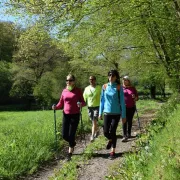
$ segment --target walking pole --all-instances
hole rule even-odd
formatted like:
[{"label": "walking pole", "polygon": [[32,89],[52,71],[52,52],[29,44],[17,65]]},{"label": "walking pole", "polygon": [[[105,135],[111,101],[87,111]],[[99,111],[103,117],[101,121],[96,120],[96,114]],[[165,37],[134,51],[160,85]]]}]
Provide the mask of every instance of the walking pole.
[{"label": "walking pole", "polygon": [[135,105],[135,110],[137,115],[138,125],[140,132],[141,130],[140,121],[138,113],[136,106]]},{"label": "walking pole", "polygon": [[[54,126],[55,140],[55,149],[57,149],[57,133],[56,120],[56,110],[54,108]],[[55,107],[55,104],[52,105]]]},{"label": "walking pole", "polygon": [[[81,127],[80,132],[81,130],[81,142],[83,139],[83,135],[84,135],[85,148],[86,146],[86,142],[85,135],[83,123],[82,116],[82,107],[80,107],[80,117]],[[79,103],[79,102],[78,101],[78,103]],[[84,133],[83,133],[83,132],[84,132]]]}]

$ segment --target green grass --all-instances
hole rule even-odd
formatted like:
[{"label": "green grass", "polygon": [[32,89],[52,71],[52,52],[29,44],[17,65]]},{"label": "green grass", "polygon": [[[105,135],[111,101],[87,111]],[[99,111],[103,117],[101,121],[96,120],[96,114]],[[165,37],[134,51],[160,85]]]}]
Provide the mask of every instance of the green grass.
[{"label": "green grass", "polygon": [[180,122],[179,120],[180,116],[180,106],[175,113],[170,117],[169,116],[168,121],[166,126],[167,127],[163,129],[160,134],[152,139],[150,143],[150,152],[149,152],[151,155],[148,162],[148,166],[146,171],[147,172],[145,175],[147,179],[151,179],[151,177],[154,177],[154,180],[163,179],[169,179],[173,180],[180,179],[180,136],[179,132]]},{"label": "green grass", "polygon": [[143,113],[147,111],[156,110],[160,107],[158,106],[160,106],[158,101],[149,99],[144,99],[146,100],[140,100],[136,102],[136,107],[139,112]]},{"label": "green grass", "polygon": [[[55,153],[54,149],[55,147],[54,121],[54,115],[53,111],[33,111],[29,112],[0,112],[0,148],[0,178],[13,179],[23,175],[30,174],[37,170],[40,164],[53,158]],[[58,135],[58,149],[60,150],[65,142],[61,138],[61,131],[62,111],[56,111],[57,123]],[[88,121],[86,110],[84,107],[83,114],[83,120],[86,131],[90,131],[91,125]]]},{"label": "green grass", "polygon": [[38,166],[41,162],[46,161],[51,158],[53,154],[54,140],[54,127],[53,112],[47,111],[39,111],[35,112],[0,112],[0,124],[1,128],[0,133],[0,140],[1,138],[0,145],[1,149],[0,150],[0,173],[3,178],[8,178],[12,179],[20,175],[26,174],[26,173],[30,174],[36,170]]}]

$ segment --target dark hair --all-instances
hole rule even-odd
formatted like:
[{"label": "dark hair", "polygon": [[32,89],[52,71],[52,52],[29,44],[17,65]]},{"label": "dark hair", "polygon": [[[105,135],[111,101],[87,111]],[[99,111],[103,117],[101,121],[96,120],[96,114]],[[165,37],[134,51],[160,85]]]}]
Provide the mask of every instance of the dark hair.
[{"label": "dark hair", "polygon": [[111,74],[112,74],[116,76],[116,83],[119,84],[120,84],[120,76],[118,71],[116,70],[110,70],[108,73],[108,77],[110,73]]},{"label": "dark hair", "polygon": [[95,81],[96,79],[96,77],[92,75],[89,77],[92,77]]}]

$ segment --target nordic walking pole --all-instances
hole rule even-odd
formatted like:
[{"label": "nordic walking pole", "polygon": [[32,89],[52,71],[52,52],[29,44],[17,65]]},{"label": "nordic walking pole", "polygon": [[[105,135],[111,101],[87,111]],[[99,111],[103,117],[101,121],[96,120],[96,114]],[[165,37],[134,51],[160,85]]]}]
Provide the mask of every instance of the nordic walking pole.
[{"label": "nordic walking pole", "polygon": [[[85,146],[86,148],[86,142],[85,135],[85,131],[84,134],[83,133],[84,129],[82,117],[82,107],[80,105],[79,109],[80,107],[80,117],[81,127],[81,131],[80,129],[81,133],[81,142],[83,138],[83,135],[84,135]],[[80,104],[80,102],[76,103],[79,104]]]},{"label": "nordic walking pole", "polygon": [[138,125],[140,132],[141,130],[140,121],[138,113],[136,106],[135,105],[135,110],[137,115]]},{"label": "nordic walking pole", "polygon": [[[55,140],[55,149],[57,149],[57,132],[56,119],[56,110],[54,108],[54,126]],[[52,105],[55,107],[55,104]]]}]

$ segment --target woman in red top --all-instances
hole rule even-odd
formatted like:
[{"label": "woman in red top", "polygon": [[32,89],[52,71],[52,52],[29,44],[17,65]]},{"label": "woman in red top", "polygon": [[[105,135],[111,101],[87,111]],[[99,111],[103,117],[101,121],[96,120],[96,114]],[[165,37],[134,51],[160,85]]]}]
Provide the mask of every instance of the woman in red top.
[{"label": "woman in red top", "polygon": [[67,141],[69,144],[69,149],[68,158],[70,159],[74,150],[74,146],[76,145],[75,138],[76,131],[80,120],[80,111],[81,107],[85,106],[85,102],[83,98],[83,94],[80,88],[77,88],[75,85],[75,76],[73,75],[68,75],[66,79],[66,87],[62,92],[60,99],[57,105],[53,106],[52,109],[63,109],[63,118],[62,131],[62,135],[63,139]]},{"label": "woman in red top", "polygon": [[124,76],[123,79],[123,86],[124,96],[126,107],[126,123],[123,124],[123,137],[122,142],[126,142],[131,136],[132,122],[133,118],[136,108],[136,102],[138,99],[138,94],[136,88],[132,86],[130,80],[128,76]]}]

